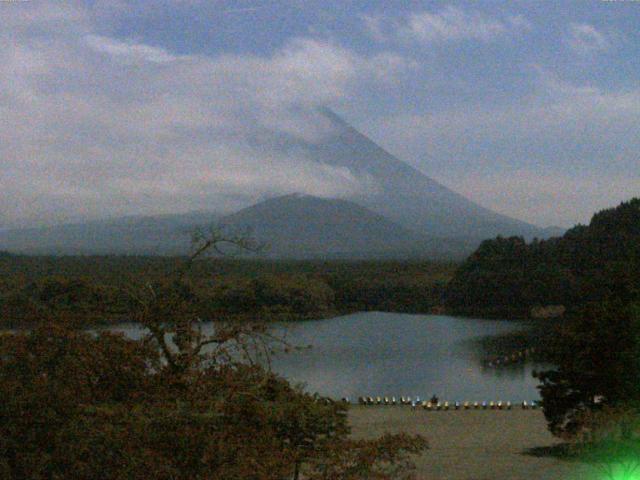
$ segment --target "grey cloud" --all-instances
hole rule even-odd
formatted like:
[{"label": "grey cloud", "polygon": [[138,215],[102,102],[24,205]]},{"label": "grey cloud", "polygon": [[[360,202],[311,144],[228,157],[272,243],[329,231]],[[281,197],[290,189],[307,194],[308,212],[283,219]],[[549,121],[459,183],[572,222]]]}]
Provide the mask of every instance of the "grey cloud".
[{"label": "grey cloud", "polygon": [[508,213],[523,218],[528,218],[540,225],[553,225],[565,227],[571,227],[578,223],[587,224],[594,213],[604,208],[609,208],[640,194],[640,174],[632,175],[603,176],[593,172],[587,172],[580,175],[563,173],[546,169],[535,170],[527,169],[484,175],[456,175],[456,181],[460,192],[476,199],[496,211],[505,213],[505,206],[509,204]]},{"label": "grey cloud", "polygon": [[470,111],[459,109],[429,114],[402,114],[391,117],[370,128],[374,136],[386,133],[390,150],[409,160],[420,169],[478,202],[497,211],[540,224],[572,225],[577,219],[587,221],[593,212],[640,194],[640,178],[638,174],[640,139],[635,133],[640,122],[640,90],[622,91],[604,91],[591,85],[574,85],[560,79],[549,71],[538,68],[533,70],[538,88],[525,98],[503,105],[490,105]]},{"label": "grey cloud", "polygon": [[609,50],[612,46],[612,40],[614,35],[601,32],[593,26],[589,24],[583,24],[571,23],[565,36],[564,40],[567,46],[576,53],[581,56],[588,56]]},{"label": "grey cloud", "polygon": [[[294,39],[270,56],[242,55],[177,55],[158,47],[97,35],[90,18],[80,7],[66,6],[61,14],[57,4],[38,4],[37,9],[44,17],[36,17],[30,12],[17,15],[0,37],[10,38],[19,48],[0,51],[0,157],[0,201],[4,206],[3,215],[13,221],[23,218],[42,221],[121,214],[213,208],[237,208],[239,198],[295,191],[319,195],[339,196],[372,186],[367,179],[355,179],[348,171],[309,162],[305,159],[252,149],[249,141],[264,132],[281,132],[314,142],[330,132],[330,126],[313,114],[316,107],[341,101],[363,82],[385,83],[412,66],[398,55],[363,56],[328,41],[311,38]],[[37,24],[37,36],[31,27]]]}]

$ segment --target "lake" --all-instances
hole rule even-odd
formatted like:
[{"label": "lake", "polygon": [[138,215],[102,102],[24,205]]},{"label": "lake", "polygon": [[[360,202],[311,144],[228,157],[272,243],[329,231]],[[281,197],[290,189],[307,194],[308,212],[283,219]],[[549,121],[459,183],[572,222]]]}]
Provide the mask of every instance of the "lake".
[{"label": "lake", "polygon": [[[330,319],[280,324],[275,325],[277,332],[286,334],[288,341],[298,346],[311,345],[309,349],[276,355],[272,362],[273,369],[295,383],[304,383],[306,390],[335,398],[348,397],[355,399],[359,396],[412,396],[429,397],[435,393],[440,399],[452,401],[529,401],[540,398],[531,371],[548,367],[528,362],[501,368],[489,368],[483,365],[484,354],[478,342],[483,337],[499,335],[525,329],[525,323],[458,318],[436,315],[417,315],[375,312],[365,312]],[[132,323],[116,327],[134,338],[140,335],[140,328]]]}]

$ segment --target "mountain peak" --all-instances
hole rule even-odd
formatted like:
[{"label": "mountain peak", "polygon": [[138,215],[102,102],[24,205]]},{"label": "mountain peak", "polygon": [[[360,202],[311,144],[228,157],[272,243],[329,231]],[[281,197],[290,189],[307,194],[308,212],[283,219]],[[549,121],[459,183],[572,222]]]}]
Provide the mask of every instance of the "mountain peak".
[{"label": "mountain peak", "polygon": [[316,111],[333,125],[331,133],[318,142],[313,143],[290,139],[285,143],[285,147],[294,145],[307,158],[322,164],[348,169],[354,177],[371,179],[380,187],[374,190],[354,193],[345,197],[410,229],[437,237],[463,237],[481,239],[498,235],[520,235],[530,238],[535,236],[546,237],[546,231],[533,225],[494,212],[471,201],[397,158],[351,125],[329,107],[321,107]]}]

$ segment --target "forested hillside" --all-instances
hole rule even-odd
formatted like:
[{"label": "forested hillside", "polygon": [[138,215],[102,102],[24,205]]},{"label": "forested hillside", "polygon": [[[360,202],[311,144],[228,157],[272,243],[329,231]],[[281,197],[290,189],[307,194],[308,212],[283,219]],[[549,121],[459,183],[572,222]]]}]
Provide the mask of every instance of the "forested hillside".
[{"label": "forested hillside", "polygon": [[[376,261],[264,261],[240,259],[206,258],[193,265],[190,280],[186,284],[193,308],[224,319],[230,316],[283,320],[317,319],[342,313],[367,310],[378,310],[427,313],[441,306],[445,285],[454,272],[455,264],[428,262]],[[85,324],[114,322],[130,320],[128,313],[136,298],[132,293],[138,288],[146,288],[141,279],[154,286],[163,286],[184,261],[184,257],[130,257],[124,256],[46,257],[3,255],[0,251],[0,312],[4,326],[28,325],[29,319],[40,312],[53,310],[74,316]]]},{"label": "forested hillside", "polygon": [[447,288],[446,301],[448,309],[456,313],[509,318],[531,316],[533,308],[553,305],[562,305],[568,308],[592,302],[619,300],[625,303],[640,297],[640,199],[635,198],[616,207],[596,213],[588,226],[575,226],[560,238],[526,243],[522,237],[498,238],[485,241],[459,268]]}]

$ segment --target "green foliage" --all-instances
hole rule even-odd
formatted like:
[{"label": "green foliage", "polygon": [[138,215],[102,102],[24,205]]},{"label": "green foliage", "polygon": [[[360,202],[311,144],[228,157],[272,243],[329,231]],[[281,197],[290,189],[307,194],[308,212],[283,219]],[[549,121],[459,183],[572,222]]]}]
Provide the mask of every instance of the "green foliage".
[{"label": "green foliage", "polygon": [[[317,319],[354,311],[373,310],[416,312],[430,312],[441,304],[444,285],[454,271],[455,265],[426,262],[271,261],[201,258],[190,267],[190,274],[185,284],[197,301],[192,305],[203,317],[260,317],[275,320]],[[108,323],[131,320],[129,312],[135,301],[135,294],[146,281],[158,286],[165,285],[184,260],[179,257],[21,257],[0,258],[0,322],[9,327],[28,325],[34,318],[34,312],[50,309],[72,316],[86,324]]]},{"label": "green foliage", "polygon": [[415,263],[407,262],[362,262],[351,264],[343,264],[323,275],[327,282],[334,291],[336,304],[342,311],[368,311],[372,310],[420,313],[428,313],[441,306],[443,301],[444,286],[451,276],[456,265],[424,262]]},{"label": "green foliage", "polygon": [[640,207],[640,199],[634,199],[613,209],[602,211],[594,215],[589,226],[578,226],[568,231],[563,237],[526,244],[521,237],[487,239],[459,268],[448,286],[446,300],[448,308],[457,313],[509,318],[530,316],[532,308],[547,305],[563,305],[567,308],[583,304],[617,299],[626,302],[640,298]]},{"label": "green foliage", "polygon": [[640,407],[640,308],[636,305],[625,304],[619,301],[603,303],[595,303],[585,306],[570,314],[563,325],[553,350],[556,369],[540,373],[539,378],[541,382],[539,388],[542,396],[545,415],[551,431],[560,436],[575,436],[585,429],[583,418],[586,412],[596,411],[604,407],[618,408],[624,406],[636,408]]},{"label": "green foliage", "polygon": [[320,279],[298,274],[286,275],[267,275],[251,279],[243,278],[227,279],[210,290],[207,300],[217,309],[231,313],[261,312],[263,315],[279,319],[295,319],[318,318],[334,311],[334,291]]}]

